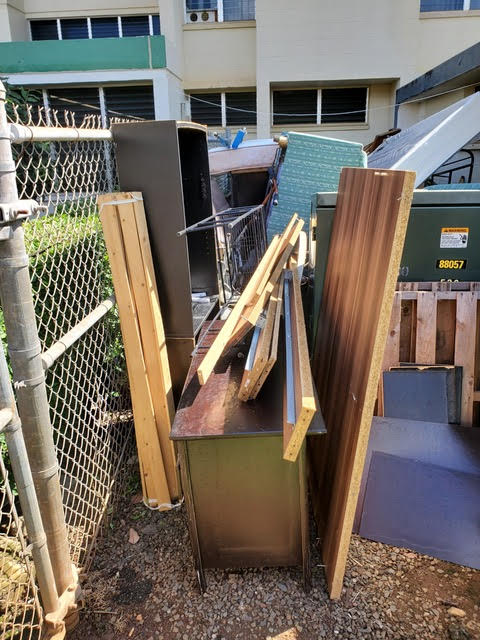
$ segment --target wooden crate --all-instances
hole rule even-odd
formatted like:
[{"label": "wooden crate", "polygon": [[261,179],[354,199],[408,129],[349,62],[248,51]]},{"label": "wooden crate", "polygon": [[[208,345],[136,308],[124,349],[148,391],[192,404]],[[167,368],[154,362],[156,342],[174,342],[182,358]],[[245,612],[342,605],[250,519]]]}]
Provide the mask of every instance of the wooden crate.
[{"label": "wooden crate", "polygon": [[[393,366],[397,366],[401,363],[431,364],[448,364],[463,367],[461,409],[461,423],[466,426],[480,426],[480,315],[479,308],[480,282],[421,282],[419,283],[398,283],[394,301],[386,345],[382,370],[386,371]],[[382,381],[380,381],[380,389],[378,403],[378,415],[383,415]]]}]

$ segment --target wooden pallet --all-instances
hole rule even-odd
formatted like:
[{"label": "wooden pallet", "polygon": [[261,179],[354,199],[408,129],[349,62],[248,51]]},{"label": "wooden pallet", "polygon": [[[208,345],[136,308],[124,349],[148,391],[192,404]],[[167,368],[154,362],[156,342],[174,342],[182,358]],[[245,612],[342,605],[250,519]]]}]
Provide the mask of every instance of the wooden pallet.
[{"label": "wooden pallet", "polygon": [[[480,312],[479,306],[480,290],[480,282],[438,282],[398,283],[394,301],[384,356],[382,372],[401,363],[434,364],[456,365],[463,367],[461,409],[461,423],[465,426],[480,425]],[[383,416],[383,401],[380,380],[380,388],[378,404],[378,414]]]}]

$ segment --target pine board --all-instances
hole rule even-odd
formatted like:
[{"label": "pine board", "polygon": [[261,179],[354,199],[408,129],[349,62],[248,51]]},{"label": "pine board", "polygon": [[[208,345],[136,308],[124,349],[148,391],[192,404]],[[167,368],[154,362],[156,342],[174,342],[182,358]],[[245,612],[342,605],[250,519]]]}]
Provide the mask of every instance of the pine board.
[{"label": "pine board", "polygon": [[312,442],[312,453],[315,470],[314,505],[318,520],[324,523],[323,540],[323,555],[331,599],[340,597],[356,505],[374,408],[400,261],[402,254],[415,177],[415,173],[351,168],[342,171],[329,251],[328,262],[322,298],[313,366],[314,378],[327,429],[327,437]]},{"label": "pine board", "polygon": [[156,423],[155,414],[143,351],[137,312],[130,282],[123,239],[117,207],[111,203],[113,199],[127,199],[131,194],[108,194],[99,196],[100,217],[109,258],[118,308],[130,386],[135,426],[135,431],[144,499],[148,504],[157,505],[169,504],[171,502],[167,480],[164,470]]}]

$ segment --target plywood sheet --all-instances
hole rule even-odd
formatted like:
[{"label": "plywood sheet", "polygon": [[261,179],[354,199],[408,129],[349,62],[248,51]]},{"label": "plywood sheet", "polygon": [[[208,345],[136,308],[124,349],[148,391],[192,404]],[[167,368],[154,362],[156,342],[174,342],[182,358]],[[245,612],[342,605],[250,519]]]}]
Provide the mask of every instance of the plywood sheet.
[{"label": "plywood sheet", "polygon": [[340,597],[359,488],[368,441],[398,272],[404,242],[415,178],[415,173],[352,168],[344,168],[341,175],[320,312],[313,366],[314,377],[327,429],[327,437],[311,443],[317,486],[313,489],[317,520],[326,523],[323,532],[323,553],[330,596],[336,598]]}]

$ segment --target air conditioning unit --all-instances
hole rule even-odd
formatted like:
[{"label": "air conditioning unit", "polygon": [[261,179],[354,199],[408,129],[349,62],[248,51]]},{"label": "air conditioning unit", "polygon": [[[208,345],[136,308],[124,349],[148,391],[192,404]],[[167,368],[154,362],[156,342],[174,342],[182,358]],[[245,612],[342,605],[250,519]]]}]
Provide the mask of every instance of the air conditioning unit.
[{"label": "air conditioning unit", "polygon": [[208,22],[217,22],[217,10],[213,9],[206,10],[187,10],[187,23],[196,24]]}]

